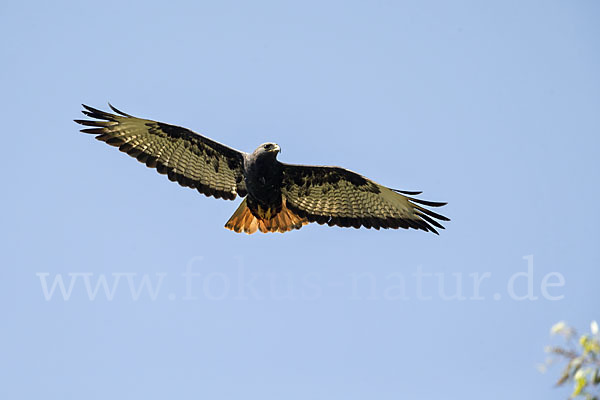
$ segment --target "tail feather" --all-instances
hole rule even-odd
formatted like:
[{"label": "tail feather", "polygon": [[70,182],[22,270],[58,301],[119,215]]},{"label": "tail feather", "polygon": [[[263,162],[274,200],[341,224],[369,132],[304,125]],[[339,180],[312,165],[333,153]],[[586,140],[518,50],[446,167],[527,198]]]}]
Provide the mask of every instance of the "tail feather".
[{"label": "tail feather", "polygon": [[238,233],[244,232],[250,234],[255,233],[258,229],[262,232],[278,232],[282,233],[295,229],[299,229],[304,225],[308,224],[308,220],[300,217],[286,207],[286,202],[284,197],[282,208],[280,212],[268,219],[264,218],[258,218],[251,213],[245,198],[240,205],[225,225],[225,228],[232,230]]}]

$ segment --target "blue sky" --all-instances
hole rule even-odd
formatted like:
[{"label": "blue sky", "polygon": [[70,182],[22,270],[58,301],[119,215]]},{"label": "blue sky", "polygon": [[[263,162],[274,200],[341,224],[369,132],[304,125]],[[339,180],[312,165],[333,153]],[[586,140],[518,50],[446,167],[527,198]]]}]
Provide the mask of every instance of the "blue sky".
[{"label": "blue sky", "polygon": [[[560,368],[541,374],[534,367],[544,360],[550,325],[563,319],[583,331],[598,316],[600,269],[598,191],[600,112],[600,5],[594,1],[212,2],[4,2],[0,7],[0,39],[2,43],[3,179],[1,312],[3,317],[0,374],[6,379],[0,389],[3,398],[356,399],[438,398],[565,399],[569,391],[552,388]],[[382,231],[329,228],[312,224],[289,234],[238,235],[222,228],[238,203],[211,199],[176,185],[114,149],[78,132],[80,102],[105,109],[107,101],[131,114],[184,126],[241,150],[250,151],[267,140],[279,143],[283,162],[345,166],[393,188],[424,191],[423,199],[449,202],[442,212],[452,219],[440,236],[414,231]],[[88,291],[104,278],[114,293]],[[60,278],[72,291],[64,295],[51,284]]]}]

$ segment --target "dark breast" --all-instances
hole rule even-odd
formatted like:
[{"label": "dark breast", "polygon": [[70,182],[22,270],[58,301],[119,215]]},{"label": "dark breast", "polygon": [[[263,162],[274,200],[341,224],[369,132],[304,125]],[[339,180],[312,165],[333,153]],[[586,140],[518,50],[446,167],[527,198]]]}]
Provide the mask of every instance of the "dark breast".
[{"label": "dark breast", "polygon": [[246,160],[244,175],[246,186],[250,197],[263,207],[274,207],[280,209],[281,202],[282,166],[274,157],[261,157],[259,158]]}]

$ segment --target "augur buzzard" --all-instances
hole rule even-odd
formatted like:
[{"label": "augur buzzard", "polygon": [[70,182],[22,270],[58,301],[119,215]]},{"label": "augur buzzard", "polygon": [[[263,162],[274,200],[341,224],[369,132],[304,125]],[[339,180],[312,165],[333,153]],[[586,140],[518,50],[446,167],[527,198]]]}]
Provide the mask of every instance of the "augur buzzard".
[{"label": "augur buzzard", "polygon": [[310,222],[344,227],[389,228],[412,228],[437,233],[436,228],[444,228],[437,220],[446,221],[450,219],[421,206],[440,207],[447,203],[425,201],[411,197],[422,193],[390,189],[356,173],[339,167],[294,165],[279,162],[276,158],[281,149],[274,143],[263,143],[251,154],[233,149],[182,127],[134,117],[118,110],[109,104],[115,115],[84,105],[83,113],[94,120],[74,120],[80,124],[93,127],[80,130],[119,149],[183,186],[192,188],[207,196],[232,200],[238,195],[245,198],[224,227],[237,232],[284,232],[300,228]]}]

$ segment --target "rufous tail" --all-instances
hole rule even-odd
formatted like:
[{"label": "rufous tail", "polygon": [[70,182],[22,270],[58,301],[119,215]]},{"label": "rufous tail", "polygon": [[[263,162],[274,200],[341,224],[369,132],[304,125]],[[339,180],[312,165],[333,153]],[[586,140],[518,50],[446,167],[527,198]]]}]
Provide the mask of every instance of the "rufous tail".
[{"label": "rufous tail", "polygon": [[244,232],[248,234],[254,233],[258,230],[264,233],[269,232],[285,232],[300,228],[309,223],[306,219],[300,217],[291,211],[286,205],[285,198],[283,198],[282,208],[280,212],[268,219],[255,217],[250,210],[247,205],[245,198],[225,225],[225,228],[232,230],[238,233]]}]

